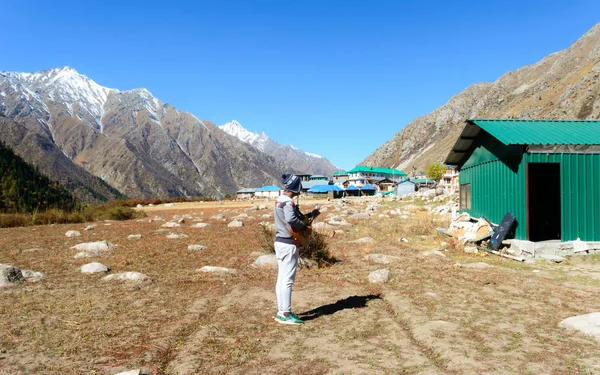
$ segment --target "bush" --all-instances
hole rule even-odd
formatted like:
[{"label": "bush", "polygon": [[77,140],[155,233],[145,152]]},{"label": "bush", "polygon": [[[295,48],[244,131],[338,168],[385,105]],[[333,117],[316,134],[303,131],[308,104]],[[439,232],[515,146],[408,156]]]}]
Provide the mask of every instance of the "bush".
[{"label": "bush", "polygon": [[[310,259],[316,261],[320,267],[330,265],[337,260],[330,254],[327,242],[326,241],[327,236],[314,230],[312,230],[307,246],[299,246],[299,257]],[[261,225],[261,235],[262,249],[266,252],[275,253],[274,242],[275,233],[271,228],[265,225]]]}]

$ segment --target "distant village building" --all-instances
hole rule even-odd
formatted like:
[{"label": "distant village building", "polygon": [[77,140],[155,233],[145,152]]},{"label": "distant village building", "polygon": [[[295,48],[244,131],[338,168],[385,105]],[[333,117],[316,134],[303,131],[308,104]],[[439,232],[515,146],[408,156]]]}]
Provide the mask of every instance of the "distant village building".
[{"label": "distant village building", "polygon": [[333,183],[338,186],[342,186],[348,179],[348,172],[339,171],[333,173]]},{"label": "distant village building", "polygon": [[459,184],[459,180],[458,176],[459,174],[458,169],[454,166],[448,166],[448,167],[442,176],[437,186],[443,188],[445,192],[450,193],[458,192]]},{"label": "distant village building", "polygon": [[473,119],[467,121],[463,130],[446,159],[446,164],[457,166],[459,172],[460,208],[475,217],[485,217],[493,222],[499,223],[508,211],[515,215],[514,238],[534,241],[555,240],[570,241],[578,238],[584,241],[600,241],[600,121],[509,120],[485,120]]},{"label": "distant village building", "polygon": [[243,200],[250,199],[254,197],[256,190],[257,189],[248,188],[244,188],[242,189],[237,191],[236,194],[236,199]]},{"label": "distant village building", "polygon": [[413,193],[416,191],[416,187],[414,181],[410,179],[406,179],[404,180],[399,182],[396,187],[396,195],[400,196],[408,194]]},{"label": "distant village building", "polygon": [[330,183],[329,177],[328,177],[324,175],[311,175],[308,181],[302,181],[302,191],[305,192],[317,185],[329,185]]},{"label": "distant village building", "polygon": [[353,185],[358,188],[368,184],[371,185],[375,185],[382,180],[387,179],[395,183],[399,182],[402,178],[406,176],[406,173],[396,169],[384,168],[380,168],[368,166],[358,166],[348,171],[348,184]]},{"label": "distant village building", "polygon": [[283,191],[281,187],[275,186],[264,186],[257,189],[256,189],[255,193],[255,197],[258,198],[275,199],[280,196]]}]

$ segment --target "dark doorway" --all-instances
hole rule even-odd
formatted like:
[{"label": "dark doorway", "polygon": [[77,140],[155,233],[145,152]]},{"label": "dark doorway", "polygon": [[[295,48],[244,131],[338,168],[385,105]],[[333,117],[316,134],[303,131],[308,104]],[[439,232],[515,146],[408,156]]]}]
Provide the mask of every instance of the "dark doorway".
[{"label": "dark doorway", "polygon": [[561,202],[560,179],[560,163],[528,163],[527,176],[527,194],[528,202],[527,227],[529,240],[534,241],[539,241],[561,239]]}]

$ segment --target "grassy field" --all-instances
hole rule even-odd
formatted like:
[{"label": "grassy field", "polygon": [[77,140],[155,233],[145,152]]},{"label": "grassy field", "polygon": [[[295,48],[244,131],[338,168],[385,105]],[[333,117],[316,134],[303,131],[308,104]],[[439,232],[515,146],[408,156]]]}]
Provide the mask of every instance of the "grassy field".
[{"label": "grassy field", "polygon": [[[418,204],[382,201],[368,219],[352,219],[351,212],[366,212],[367,200],[354,200],[344,207],[337,207],[335,202],[321,202],[328,209],[316,222],[340,216],[352,226],[327,231],[329,248],[337,260],[329,267],[299,270],[293,297],[294,311],[307,321],[303,326],[284,326],[274,322],[276,270],[251,267],[261,249],[261,221],[272,221],[270,202],[267,210],[245,211],[250,202],[202,202],[144,208],[147,218],[120,222],[98,222],[93,230],[83,231],[83,224],[72,224],[0,229],[0,263],[46,273],[46,280],[0,289],[0,374],[112,374],[141,367],[157,374],[592,374],[600,373],[600,344],[590,337],[558,327],[560,321],[570,316],[600,311],[600,261],[596,258],[569,261],[566,265],[524,264],[490,255],[468,255],[449,248],[444,257],[428,252],[441,246],[434,227],[448,225],[447,220],[432,216]],[[102,281],[103,275],[84,275],[79,267],[94,260],[110,267],[110,273],[133,270],[148,275],[153,281],[137,283]],[[74,244],[103,239],[119,245],[99,258],[75,259]],[[394,278],[387,284],[369,284],[368,273],[383,268],[390,270]],[[196,272],[205,265],[235,268],[239,273],[225,276]],[[396,256],[398,260],[388,265],[369,263],[363,257],[375,253]],[[191,215],[179,228],[161,228],[165,222],[182,215]],[[228,228],[227,223],[241,213],[248,213],[242,228]],[[388,213],[397,207],[412,213],[406,220]],[[184,232],[189,238],[167,239],[169,232]],[[82,237],[65,238],[66,230],[80,230]],[[189,244],[204,244],[208,250],[188,251]],[[484,269],[468,268],[469,263],[484,262],[490,266]],[[191,228],[197,222],[211,223],[208,228]],[[210,218],[219,212],[228,218],[224,221]],[[366,237],[374,239],[372,243],[351,242]],[[140,241],[127,239],[130,234],[142,234]],[[157,215],[166,221],[151,221]]]}]

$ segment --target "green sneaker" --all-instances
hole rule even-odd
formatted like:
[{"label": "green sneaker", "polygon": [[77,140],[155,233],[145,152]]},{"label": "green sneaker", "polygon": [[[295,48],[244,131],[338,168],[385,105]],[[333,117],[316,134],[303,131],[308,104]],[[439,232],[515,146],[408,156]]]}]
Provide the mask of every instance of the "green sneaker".
[{"label": "green sneaker", "polygon": [[275,317],[275,319],[278,323],[283,324],[288,324],[297,325],[304,324],[304,323],[296,314],[290,313],[289,315],[285,316],[284,316],[277,314]]}]

